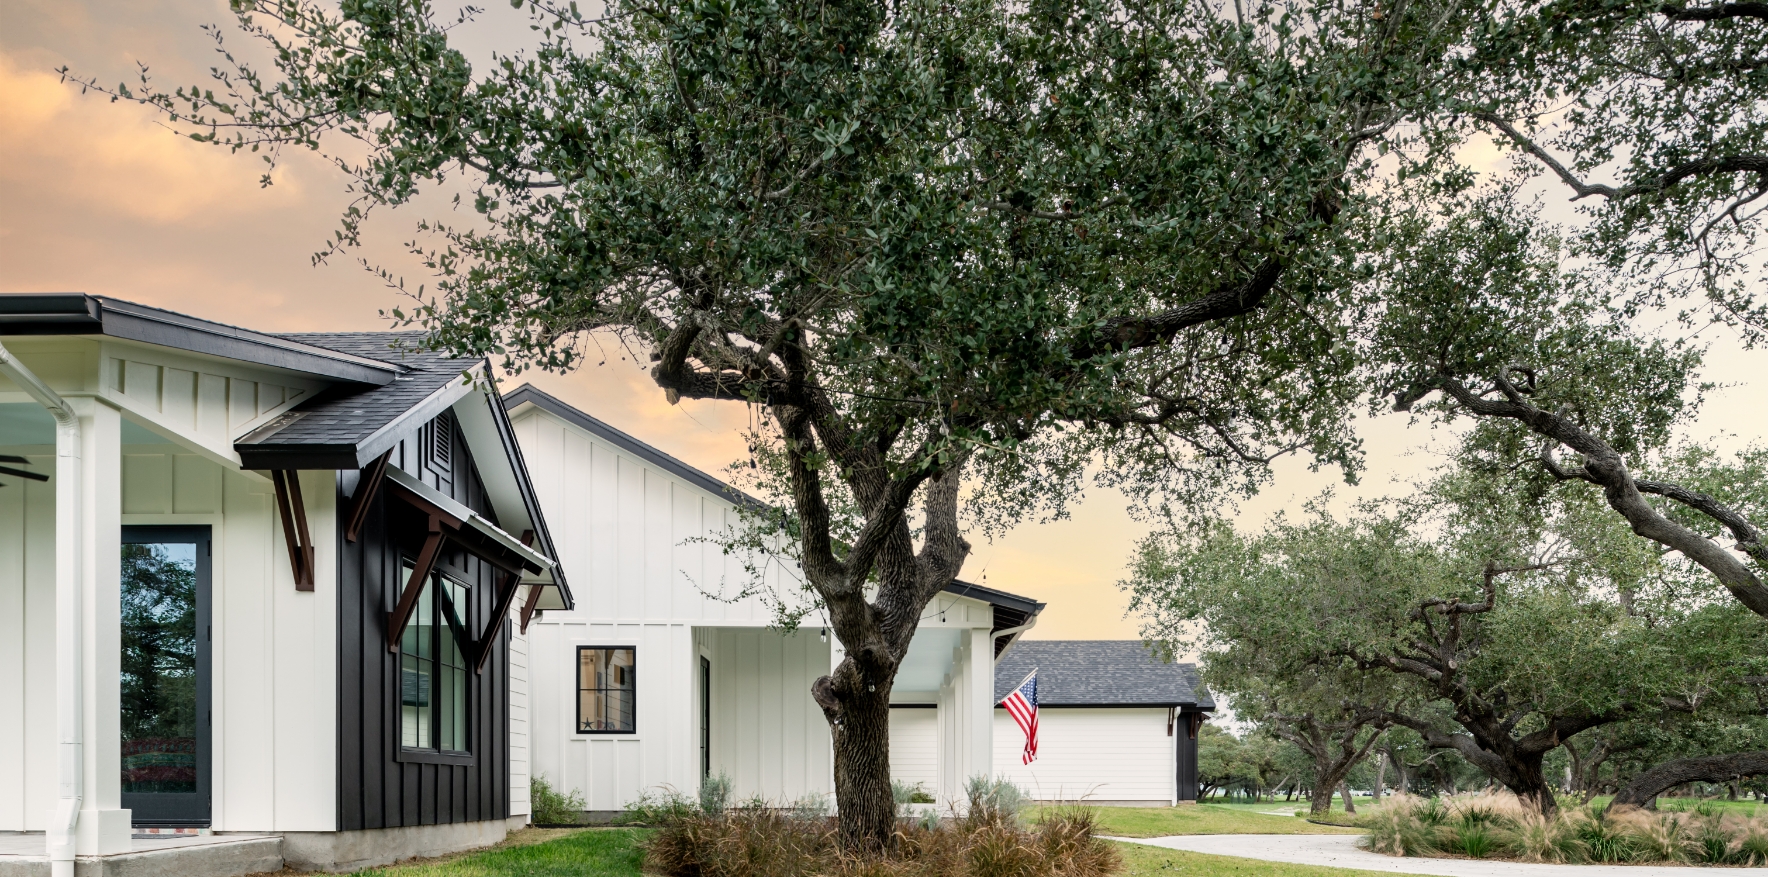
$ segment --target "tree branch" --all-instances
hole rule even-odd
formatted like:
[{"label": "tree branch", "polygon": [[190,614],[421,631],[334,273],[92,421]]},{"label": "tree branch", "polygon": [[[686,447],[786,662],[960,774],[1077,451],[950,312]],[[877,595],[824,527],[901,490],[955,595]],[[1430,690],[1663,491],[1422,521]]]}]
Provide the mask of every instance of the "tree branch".
[{"label": "tree branch", "polygon": [[1619,188],[1602,184],[1586,183],[1544,149],[1506,120],[1489,111],[1474,111],[1472,115],[1495,126],[1518,146],[1553,171],[1576,195],[1573,200],[1598,195],[1610,200],[1620,200],[1644,194],[1663,191],[1691,178],[1726,173],[1751,173],[1768,175],[1768,155],[1732,155],[1704,157],[1679,164],[1643,179]]},{"label": "tree branch", "polygon": [[1578,451],[1586,458],[1578,478],[1602,486],[1608,504],[1628,521],[1635,533],[1681,553],[1708,570],[1751,611],[1768,618],[1768,588],[1744,562],[1705,537],[1665,517],[1646,501],[1617,450],[1563,416],[1546,411],[1526,401],[1501,377],[1494,382],[1508,398],[1495,400],[1474,392],[1450,375],[1438,374],[1438,386],[1457,403],[1478,416],[1518,420],[1534,432]]}]

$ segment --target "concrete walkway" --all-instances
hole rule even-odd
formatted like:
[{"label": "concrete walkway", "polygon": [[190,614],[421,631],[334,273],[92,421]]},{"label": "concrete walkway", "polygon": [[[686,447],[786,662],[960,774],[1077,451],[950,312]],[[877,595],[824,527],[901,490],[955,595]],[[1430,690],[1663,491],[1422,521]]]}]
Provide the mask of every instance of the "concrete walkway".
[{"label": "concrete walkway", "polygon": [[1109,839],[1200,853],[1286,863],[1348,868],[1411,875],[1436,875],[1440,877],[1681,877],[1768,874],[1768,868],[1701,868],[1680,866],[1531,864],[1497,860],[1439,859],[1415,857],[1394,857],[1357,848],[1358,835],[1191,835],[1142,839],[1113,837]]}]

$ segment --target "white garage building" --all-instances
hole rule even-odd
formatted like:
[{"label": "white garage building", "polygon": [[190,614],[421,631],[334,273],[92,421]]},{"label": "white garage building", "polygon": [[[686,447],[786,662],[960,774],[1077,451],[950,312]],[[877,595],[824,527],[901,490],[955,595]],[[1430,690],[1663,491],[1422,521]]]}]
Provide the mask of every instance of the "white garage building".
[{"label": "white garage building", "polygon": [[1197,731],[1215,704],[1200,682],[1195,664],[1162,662],[1141,640],[1018,641],[997,663],[994,694],[997,702],[1037,669],[1040,736],[1038,758],[1030,765],[1021,764],[1023,734],[1003,708],[995,711],[994,765],[996,775],[1010,779],[1040,800],[1083,800],[1097,805],[1166,806],[1197,800]]}]

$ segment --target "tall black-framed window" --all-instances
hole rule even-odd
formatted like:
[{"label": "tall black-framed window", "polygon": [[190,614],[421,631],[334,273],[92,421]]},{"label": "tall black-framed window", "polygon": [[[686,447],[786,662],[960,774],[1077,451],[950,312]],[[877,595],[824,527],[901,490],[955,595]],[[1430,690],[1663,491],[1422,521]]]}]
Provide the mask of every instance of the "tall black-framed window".
[{"label": "tall black-framed window", "polygon": [[[407,752],[463,755],[470,752],[470,692],[466,650],[469,601],[467,586],[439,573],[434,573],[421,591],[400,642],[400,748]],[[405,562],[401,581],[408,580],[414,568],[410,561]]]},{"label": "tall black-framed window", "polygon": [[636,734],[636,648],[628,646],[579,646],[578,651],[578,692],[577,733]]}]

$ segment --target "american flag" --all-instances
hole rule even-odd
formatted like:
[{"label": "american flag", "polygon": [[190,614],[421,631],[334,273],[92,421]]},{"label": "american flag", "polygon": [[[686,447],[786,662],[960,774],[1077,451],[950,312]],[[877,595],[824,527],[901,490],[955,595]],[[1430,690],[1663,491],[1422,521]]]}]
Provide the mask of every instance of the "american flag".
[{"label": "american flag", "polygon": [[1035,668],[1018,687],[1001,700],[1001,704],[1024,732],[1026,739],[1022,755],[1022,764],[1030,764],[1036,759],[1038,744],[1038,721],[1037,672]]}]

